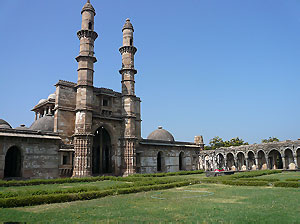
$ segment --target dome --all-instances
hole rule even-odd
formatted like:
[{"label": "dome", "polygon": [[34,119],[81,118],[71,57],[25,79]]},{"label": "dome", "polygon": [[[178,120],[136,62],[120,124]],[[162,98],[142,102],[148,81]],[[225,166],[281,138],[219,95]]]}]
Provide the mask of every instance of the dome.
[{"label": "dome", "polygon": [[149,137],[148,135],[147,139],[154,140],[171,141],[175,141],[173,135],[169,132],[165,130],[160,126],[159,125],[158,129],[149,134]]},{"label": "dome", "polygon": [[51,115],[47,115],[37,120],[31,125],[30,130],[42,131],[49,132],[53,132],[54,130],[54,117],[51,116]]},{"label": "dome", "polygon": [[41,99],[38,103],[38,104],[42,103],[46,101],[46,99]]},{"label": "dome", "polygon": [[83,13],[85,11],[91,11],[96,15],[95,9],[94,8],[90,2],[89,0],[87,2],[82,9],[81,13]]},{"label": "dome", "polygon": [[7,129],[12,129],[12,128],[9,123],[2,119],[0,119],[0,128]]},{"label": "dome", "polygon": [[56,96],[56,94],[54,92],[52,95],[51,93],[48,97],[48,100],[53,99],[55,100]]},{"label": "dome", "polygon": [[131,23],[129,18],[127,18],[122,30],[123,32],[125,28],[126,29],[132,29],[134,31],[133,25]]},{"label": "dome", "polygon": [[21,124],[20,127],[16,127],[15,129],[20,130],[28,130],[30,129],[23,124]]}]

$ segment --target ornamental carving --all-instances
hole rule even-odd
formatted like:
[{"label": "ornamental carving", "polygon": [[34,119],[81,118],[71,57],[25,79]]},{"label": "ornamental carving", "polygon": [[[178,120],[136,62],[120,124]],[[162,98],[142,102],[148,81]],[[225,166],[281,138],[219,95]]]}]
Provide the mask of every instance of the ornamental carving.
[{"label": "ornamental carving", "polygon": [[121,54],[126,53],[131,53],[135,54],[137,52],[137,48],[133,46],[121,46],[119,50]]},{"label": "ornamental carving", "polygon": [[90,38],[95,41],[97,39],[98,35],[95,31],[87,30],[81,30],[77,32],[77,35],[80,41],[81,38]]}]

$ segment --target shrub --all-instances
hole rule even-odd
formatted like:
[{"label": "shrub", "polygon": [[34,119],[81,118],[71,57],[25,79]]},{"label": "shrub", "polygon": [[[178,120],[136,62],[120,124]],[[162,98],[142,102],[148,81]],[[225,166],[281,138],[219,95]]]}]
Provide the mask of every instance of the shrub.
[{"label": "shrub", "polygon": [[298,188],[300,187],[300,183],[299,182],[287,181],[282,181],[278,182],[275,182],[274,185],[276,187],[287,187]]}]

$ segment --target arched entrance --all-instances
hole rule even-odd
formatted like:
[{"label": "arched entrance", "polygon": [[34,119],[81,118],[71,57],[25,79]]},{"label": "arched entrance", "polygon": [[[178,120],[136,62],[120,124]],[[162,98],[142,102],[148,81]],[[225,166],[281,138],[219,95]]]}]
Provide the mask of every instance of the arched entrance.
[{"label": "arched entrance", "polygon": [[10,148],[9,148],[6,154],[5,159],[4,178],[19,177],[23,176],[22,175],[21,171],[22,167],[22,160],[21,151],[18,147],[14,146]]},{"label": "arched entrance", "polygon": [[184,153],[182,152],[180,152],[179,157],[179,170],[184,170],[185,168]]},{"label": "arched entrance", "polygon": [[264,151],[260,150],[258,153],[258,165],[257,163],[258,169],[267,169],[266,157]]},{"label": "arched entrance", "polygon": [[217,156],[217,168],[220,169],[224,169],[225,167],[225,161],[224,157],[220,152]]},{"label": "arched entrance", "polygon": [[292,150],[290,149],[286,149],[284,154],[285,158],[284,157],[285,161],[285,167],[282,168],[286,169],[295,169],[294,159]]},{"label": "arched entrance", "polygon": [[160,152],[157,154],[157,171],[159,172],[163,171],[164,167],[164,163],[163,154],[164,153]]},{"label": "arched entrance", "polygon": [[269,163],[269,169],[282,169],[283,167],[282,158],[280,153],[276,150],[271,150],[268,157]]},{"label": "arched entrance", "polygon": [[93,140],[92,162],[92,173],[95,175],[109,173],[113,172],[112,171],[112,151],[111,140],[110,136],[108,132],[104,127],[101,127],[96,130]]},{"label": "arched entrance", "polygon": [[204,166],[206,171],[207,171],[211,170],[211,166],[210,159],[208,155],[206,155],[204,159]]},{"label": "arched entrance", "polygon": [[244,154],[241,152],[240,151],[237,155],[237,168],[238,170],[242,170],[244,169],[245,171],[246,162]]},{"label": "arched entrance", "polygon": [[255,156],[253,152],[251,151],[249,151],[248,154],[248,165],[247,169],[251,170],[256,169],[255,158]]},{"label": "arched entrance", "polygon": [[228,170],[232,170],[235,169],[234,158],[233,154],[232,153],[228,153],[226,156],[226,161]]}]

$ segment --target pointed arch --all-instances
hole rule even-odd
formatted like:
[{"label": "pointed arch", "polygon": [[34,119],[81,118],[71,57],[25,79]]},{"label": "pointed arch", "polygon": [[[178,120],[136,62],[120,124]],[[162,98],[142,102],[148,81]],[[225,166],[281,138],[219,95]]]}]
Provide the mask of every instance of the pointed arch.
[{"label": "pointed arch", "polygon": [[242,170],[246,165],[246,163],[245,156],[243,152],[238,152],[237,157],[237,168],[238,170]]},{"label": "pointed arch", "polygon": [[180,152],[179,157],[179,170],[185,170],[185,163],[184,152]]},{"label": "pointed arch", "polygon": [[22,177],[22,154],[20,149],[16,146],[13,146],[9,148],[5,156],[4,179],[5,178],[11,178],[18,177]]},{"label": "pointed arch", "polygon": [[112,150],[111,138],[109,132],[102,126],[96,130],[94,134],[93,142],[92,157],[92,173],[95,175],[103,174],[108,173],[112,173],[112,157],[113,153]]},{"label": "pointed arch", "polygon": [[285,165],[286,166],[282,168],[285,169],[295,169],[295,165],[296,165],[294,162],[294,158],[293,153],[291,149],[287,148],[284,152]]},{"label": "pointed arch", "polygon": [[282,157],[279,151],[275,149],[274,149],[270,151],[268,155],[269,169],[283,169]]}]

